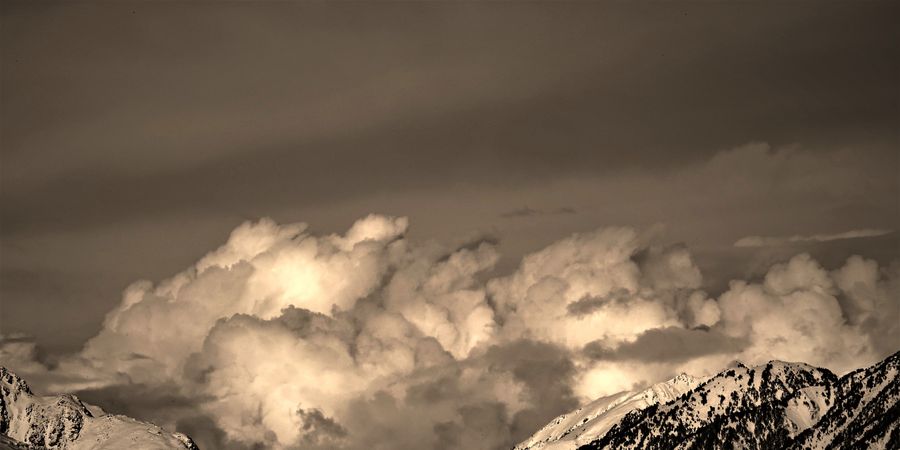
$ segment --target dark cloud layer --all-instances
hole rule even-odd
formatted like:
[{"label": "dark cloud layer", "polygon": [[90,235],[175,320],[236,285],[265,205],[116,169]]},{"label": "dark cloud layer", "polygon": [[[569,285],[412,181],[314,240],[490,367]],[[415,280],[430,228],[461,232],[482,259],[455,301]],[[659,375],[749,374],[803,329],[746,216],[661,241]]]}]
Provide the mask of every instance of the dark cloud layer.
[{"label": "dark cloud layer", "polygon": [[605,296],[599,297],[586,297],[578,300],[567,305],[567,309],[568,313],[576,317],[591,314],[611,302],[616,302],[617,300],[628,299],[631,293],[624,289],[618,289]]},{"label": "dark cloud layer", "polygon": [[[813,15],[799,6],[734,5],[605,7],[581,4],[492,6],[404,5],[335,6],[276,4],[257,6],[147,5],[30,7],[9,3],[4,13],[8,59],[3,69],[5,158],[4,197],[3,228],[7,234],[76,227],[192,211],[266,209],[289,200],[298,205],[333,201],[378,189],[397,190],[438,186],[451,182],[493,182],[499,168],[507,184],[575,174],[598,174],[629,167],[662,168],[695,160],[719,149],[762,138],[776,143],[893,140],[884,133],[896,119],[896,39],[883,4],[824,6]],[[147,66],[161,72],[149,78]]]},{"label": "dark cloud layer", "polygon": [[632,360],[646,362],[677,362],[714,354],[731,354],[739,352],[748,344],[745,340],[724,335],[718,332],[703,328],[689,329],[669,327],[648,330],[641,334],[632,342],[624,343],[614,348],[609,348],[599,341],[592,342],[585,346],[584,351],[585,355],[595,360],[622,361]]}]

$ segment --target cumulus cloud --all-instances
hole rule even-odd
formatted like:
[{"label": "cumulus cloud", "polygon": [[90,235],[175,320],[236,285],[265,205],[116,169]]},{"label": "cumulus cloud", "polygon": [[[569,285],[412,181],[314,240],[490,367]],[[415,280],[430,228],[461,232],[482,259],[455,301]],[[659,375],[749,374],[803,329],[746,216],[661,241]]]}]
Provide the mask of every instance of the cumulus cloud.
[{"label": "cumulus cloud", "polygon": [[555,416],[589,399],[654,382],[683,370],[701,376],[736,358],[754,364],[771,359],[804,361],[842,371],[865,364],[896,350],[900,265],[880,268],[876,262],[855,256],[831,272],[805,253],[773,265],[760,281],[733,281],[728,290],[715,298],[700,290],[703,278],[685,245],[660,245],[653,233],[613,226],[567,237],[524,257],[514,272],[492,276],[499,256],[495,239],[481,239],[453,247],[407,240],[407,219],[372,215],[355,222],[344,234],[316,235],[303,224],[280,225],[265,219],[238,226],[225,243],[182,272],[158,283],[140,280],[125,290],[121,303],[107,315],[102,329],[79,353],[50,367],[38,361],[35,345],[25,337],[7,336],[0,340],[3,363],[38,374],[51,389],[76,390],[97,403],[194,434],[213,448],[448,449],[507,449]]},{"label": "cumulus cloud", "polygon": [[568,348],[577,349],[592,341],[603,339],[616,342],[632,339],[644,331],[655,328],[680,325],[682,313],[697,306],[679,299],[700,286],[701,276],[683,247],[656,248],[649,246],[648,238],[629,228],[605,228],[594,232],[572,235],[524,258],[518,270],[510,276],[491,280],[487,285],[504,325],[503,331],[507,336],[518,337],[522,336],[556,343]]},{"label": "cumulus cloud", "polygon": [[833,234],[798,235],[786,236],[749,236],[741,238],[734,243],[734,247],[757,247],[774,246],[797,243],[824,242],[838,240],[881,236],[889,234],[894,230],[880,229],[859,229]]},{"label": "cumulus cloud", "polygon": [[900,261],[896,261],[887,267],[879,268],[875,261],[852,255],[843,267],[831,273],[833,279],[840,293],[838,299],[850,325],[866,330],[877,354],[882,355],[896,351],[900,337]]},{"label": "cumulus cloud", "polygon": [[[125,292],[121,304],[108,314],[100,334],[88,342],[84,352],[85,357],[119,365],[118,370],[142,379],[149,368],[174,376],[178,374],[188,356],[198,350],[217,321],[238,314],[246,314],[265,319],[276,317],[286,306],[299,305],[310,311],[326,314],[351,308],[357,300],[369,294],[380,282],[394,249],[403,243],[396,241],[406,229],[406,220],[371,216],[357,222],[345,235],[314,236],[306,233],[304,223],[280,226],[269,220],[243,224],[234,231],[225,245],[207,255],[186,271],[155,285],[147,281],[134,282]],[[130,357],[135,354],[147,357],[139,362]]]},{"label": "cumulus cloud", "polygon": [[[854,312],[840,304],[847,303],[854,294],[835,285],[835,274],[830,274],[807,254],[800,254],[786,262],[773,265],[761,283],[732,282],[730,289],[718,299],[722,319],[713,327],[730,336],[748,339],[752,344],[739,355],[752,364],[774,357],[794,361],[803,361],[814,365],[825,366],[841,372],[878,359],[880,355],[874,343],[881,338],[873,334],[874,328],[855,325]],[[852,271],[857,262],[852,258],[843,268],[838,270],[837,275]],[[879,319],[893,323],[896,315],[887,315]],[[869,278],[873,286],[883,283]],[[884,313],[890,313],[890,307],[885,304]],[[893,280],[884,280],[889,284],[897,283]],[[894,332],[893,339],[900,337]],[[886,300],[893,303],[897,300]]]},{"label": "cumulus cloud", "polygon": [[344,235],[312,236],[304,224],[278,225],[268,219],[240,225],[227,242],[185,271],[159,283],[137,282],[125,291],[121,304],[107,316],[102,332],[89,341],[70,367],[114,384],[125,378],[129,384],[150,385],[175,384],[198,399],[198,407],[213,420],[229,441],[283,448],[298,445],[332,447],[353,444],[340,422],[348,402],[383,389],[418,370],[464,359],[474,350],[489,343],[497,327],[480,275],[491,269],[498,259],[494,241],[486,239],[449,249],[436,244],[411,245],[404,237],[408,222],[403,218],[369,216],[355,223]]}]

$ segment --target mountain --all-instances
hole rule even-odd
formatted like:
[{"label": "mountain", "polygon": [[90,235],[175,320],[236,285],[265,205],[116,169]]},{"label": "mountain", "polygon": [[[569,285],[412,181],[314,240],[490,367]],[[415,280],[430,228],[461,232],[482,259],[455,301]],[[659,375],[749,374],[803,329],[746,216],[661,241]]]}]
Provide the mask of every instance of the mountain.
[{"label": "mountain", "polygon": [[672,389],[669,396],[657,396],[657,401],[633,402],[623,401],[673,383],[677,378],[657,385],[639,394],[626,393],[600,399],[572,413],[560,416],[527,440],[517,446],[515,450],[538,449],[725,449],[848,449],[865,448],[900,449],[900,351],[873,366],[852,372],[840,378],[827,370],[800,363],[772,361],[764,365],[749,367],[739,364],[703,381],[683,376],[682,390]]},{"label": "mountain", "polygon": [[841,378],[836,390],[834,406],[822,412],[817,423],[796,436],[794,448],[819,448],[874,447],[896,449],[900,448],[900,383],[897,376],[900,371],[900,351],[885,360],[871,367],[855,371]]},{"label": "mountain", "polygon": [[675,399],[699,385],[704,380],[681,374],[673,379],[653,385],[648,390],[624,392],[601,398],[571,413],[560,415],[528,439],[516,446],[513,450],[573,450],[601,436],[629,412],[660,403],[665,403]]},{"label": "mountain", "polygon": [[21,449],[113,450],[132,448],[151,450],[199,450],[193,441],[186,435],[179,433],[169,433],[155,425],[119,415],[94,415],[75,395],[37,396],[33,394],[25,381],[6,368],[0,367],[0,450]]}]

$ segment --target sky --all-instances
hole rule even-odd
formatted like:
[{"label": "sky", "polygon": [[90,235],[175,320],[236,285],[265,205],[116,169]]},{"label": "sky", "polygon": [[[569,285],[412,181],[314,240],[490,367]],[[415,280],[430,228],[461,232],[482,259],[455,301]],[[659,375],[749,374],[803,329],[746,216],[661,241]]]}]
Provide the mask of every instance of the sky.
[{"label": "sky", "polygon": [[[0,344],[2,360],[45,390],[72,390],[106,408],[188,431],[208,448],[354,448],[362,441],[394,448],[506,448],[584,400],[660,380],[681,370],[710,371],[736,358],[750,362],[792,358],[842,371],[871,362],[900,348],[896,326],[900,261],[900,33],[895,25],[899,7],[893,2],[621,4],[578,2],[428,2],[10,3],[0,5]],[[300,373],[329,373],[333,382],[316,390]],[[387,412],[409,423],[372,423],[361,415]],[[251,424],[238,420],[247,410],[260,412]],[[269,374],[258,383],[242,379],[246,373]],[[273,345],[266,356],[246,352]]]}]

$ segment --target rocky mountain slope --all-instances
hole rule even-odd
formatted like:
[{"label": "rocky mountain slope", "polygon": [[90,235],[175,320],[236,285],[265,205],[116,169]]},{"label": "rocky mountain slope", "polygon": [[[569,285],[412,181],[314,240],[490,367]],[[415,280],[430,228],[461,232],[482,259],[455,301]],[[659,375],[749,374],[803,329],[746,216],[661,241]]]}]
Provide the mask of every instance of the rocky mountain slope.
[{"label": "rocky mountain slope", "polygon": [[0,367],[0,449],[67,449],[72,450],[137,448],[151,450],[187,449],[198,450],[190,438],[180,433],[170,434],[155,425],[116,415],[106,415],[95,417],[79,399],[72,395],[50,396],[37,396],[32,393],[26,382],[5,368]]},{"label": "rocky mountain slope", "polygon": [[835,389],[834,404],[829,410],[822,412],[816,424],[805,430],[794,439],[793,448],[881,448],[896,449],[900,448],[900,382],[897,375],[900,370],[900,351],[882,362],[871,367],[855,371],[841,378]]},{"label": "rocky mountain slope", "polygon": [[[698,381],[672,397],[661,396],[657,402],[635,403],[627,412],[615,411],[615,402],[635,394],[623,394],[599,400],[571,413],[559,417],[515,449],[697,449],[701,448],[784,449],[868,448],[900,449],[900,351],[876,365],[855,371],[839,378],[829,371],[804,364],[775,361],[755,367],[736,366],[704,381]],[[578,433],[574,439],[566,439],[566,433]]]}]

